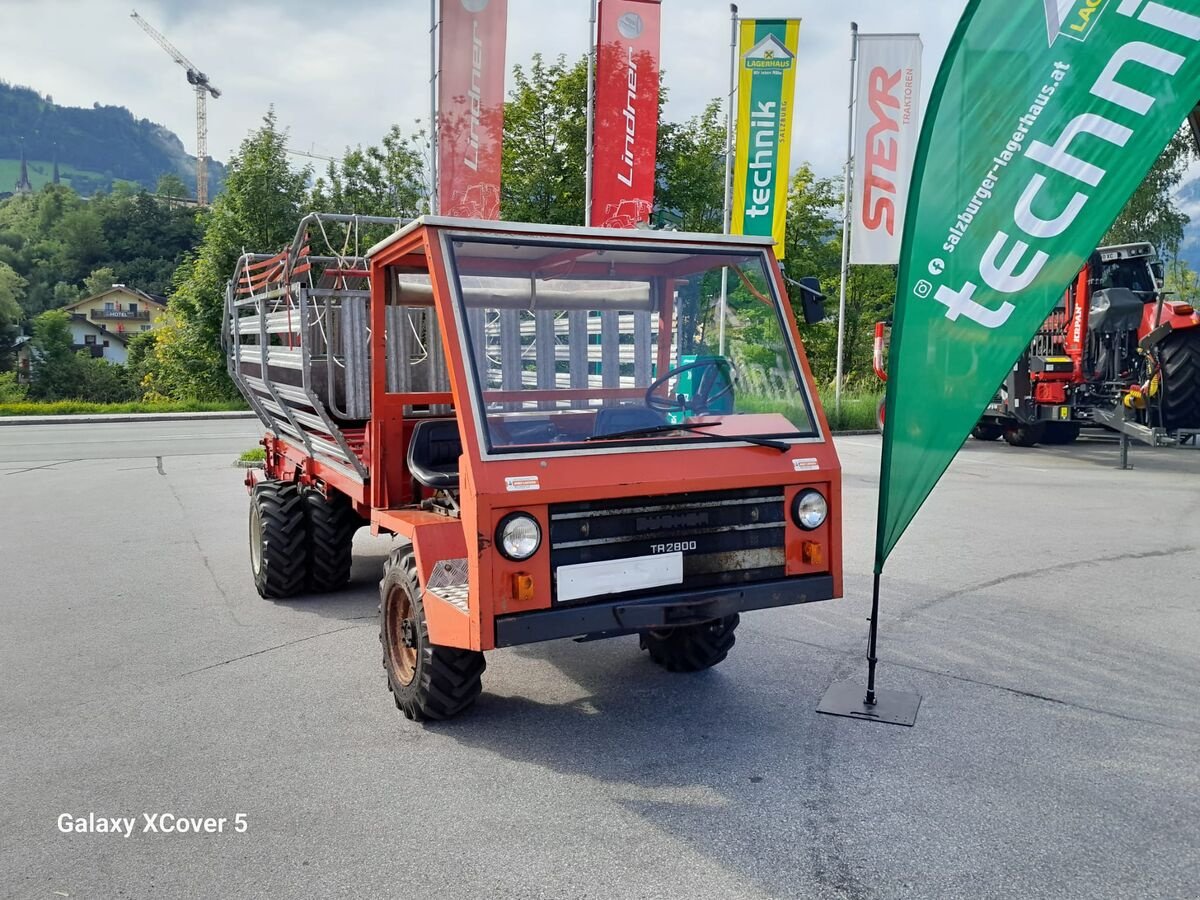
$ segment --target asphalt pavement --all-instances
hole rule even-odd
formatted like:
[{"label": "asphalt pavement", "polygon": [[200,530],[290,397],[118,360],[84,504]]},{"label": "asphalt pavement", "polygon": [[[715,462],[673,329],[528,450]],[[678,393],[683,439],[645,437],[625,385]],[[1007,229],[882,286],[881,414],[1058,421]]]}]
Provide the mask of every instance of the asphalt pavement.
[{"label": "asphalt pavement", "polygon": [[[426,728],[407,721],[392,706],[379,663],[376,585],[390,541],[359,533],[352,589],[333,595],[268,603],[255,594],[248,568],[245,491],[232,459],[258,439],[254,421],[18,426],[0,431],[0,897],[977,898],[1195,898],[1200,896],[1200,478],[1200,450],[1135,450],[1133,471],[1118,471],[1113,443],[1027,450],[969,442],[892,556],[883,583],[880,684],[924,695],[915,729],[816,716],[813,709],[829,683],[863,674],[879,446],[873,435],[838,440],[844,471],[847,600],[745,615],[730,659],[707,674],[675,676],[653,667],[632,638],[583,644],[566,641],[490,653],[482,699],[459,720]],[[144,815],[223,818],[221,833],[145,833]],[[135,818],[134,834],[64,832],[59,824],[90,816]]]}]

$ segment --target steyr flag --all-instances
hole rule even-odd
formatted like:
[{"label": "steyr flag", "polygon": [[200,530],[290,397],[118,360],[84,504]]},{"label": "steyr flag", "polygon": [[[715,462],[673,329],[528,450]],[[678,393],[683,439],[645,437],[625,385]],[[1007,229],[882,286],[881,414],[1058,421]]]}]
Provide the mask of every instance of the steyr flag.
[{"label": "steyr flag", "polygon": [[743,19],[739,27],[738,71],[738,108],[731,231],[735,234],[771,235],[776,239],[776,256],[783,259],[790,155],[790,139],[800,19]]},{"label": "steyr flag", "polygon": [[1200,86],[1200,0],[969,0],[938,74],[923,127],[909,195],[891,348],[875,565],[876,574],[904,530],[958,450],[1001,381],[1196,102]]},{"label": "steyr flag", "polygon": [[886,35],[859,35],[854,147],[855,173],[853,185],[850,261],[855,264],[898,264],[910,177],[919,137],[922,44],[918,35]]},{"label": "steyr flag", "polygon": [[600,0],[598,10],[598,36],[595,97],[595,124],[591,224],[599,227],[631,228],[650,219],[654,199],[659,88],[660,27],[660,0]]},{"label": "steyr flag", "polygon": [[441,0],[438,87],[438,210],[442,215],[484,219],[499,219],[503,125],[507,0]]}]

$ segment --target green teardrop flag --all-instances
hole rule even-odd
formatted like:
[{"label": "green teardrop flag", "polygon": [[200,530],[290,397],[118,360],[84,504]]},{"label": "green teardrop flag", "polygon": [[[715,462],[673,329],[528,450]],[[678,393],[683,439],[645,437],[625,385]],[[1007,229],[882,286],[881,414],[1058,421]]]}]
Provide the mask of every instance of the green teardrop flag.
[{"label": "green teardrop flag", "polygon": [[932,93],[916,157],[906,215],[891,346],[876,547],[876,573],[964,441],[1004,377],[1200,96],[1200,0],[970,0],[950,43]]}]

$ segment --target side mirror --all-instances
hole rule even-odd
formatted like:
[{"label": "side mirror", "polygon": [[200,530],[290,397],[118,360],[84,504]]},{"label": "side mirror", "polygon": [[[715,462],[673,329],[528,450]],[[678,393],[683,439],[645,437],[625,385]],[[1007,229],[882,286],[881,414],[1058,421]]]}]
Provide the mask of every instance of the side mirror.
[{"label": "side mirror", "polygon": [[1152,271],[1158,285],[1160,286],[1165,283],[1166,273],[1164,262],[1156,261],[1151,264]]},{"label": "side mirror", "polygon": [[800,290],[800,296],[803,317],[806,324],[816,324],[824,321],[826,317],[824,305],[826,297],[820,290],[819,280],[815,277],[806,277],[801,279],[796,283]]}]

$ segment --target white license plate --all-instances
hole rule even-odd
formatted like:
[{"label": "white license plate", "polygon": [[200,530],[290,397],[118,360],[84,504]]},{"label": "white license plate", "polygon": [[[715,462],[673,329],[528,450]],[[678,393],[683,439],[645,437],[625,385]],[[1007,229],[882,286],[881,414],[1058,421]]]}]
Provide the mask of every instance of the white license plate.
[{"label": "white license plate", "polygon": [[683,552],[659,554],[562,566],[557,567],[557,599],[561,602],[683,583]]}]

